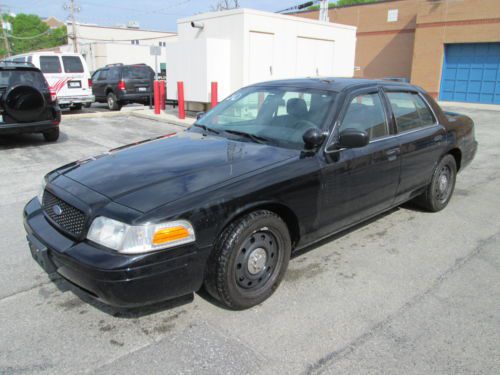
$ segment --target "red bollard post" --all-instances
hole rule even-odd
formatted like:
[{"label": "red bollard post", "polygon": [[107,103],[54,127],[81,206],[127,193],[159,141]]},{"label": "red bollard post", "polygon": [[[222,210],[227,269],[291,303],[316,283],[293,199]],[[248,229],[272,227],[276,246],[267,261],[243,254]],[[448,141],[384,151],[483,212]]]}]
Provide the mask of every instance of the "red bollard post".
[{"label": "red bollard post", "polygon": [[154,83],[154,114],[160,114],[160,88],[159,81],[155,80]]},{"label": "red bollard post", "polygon": [[211,108],[214,108],[218,103],[218,86],[217,82],[211,82]]},{"label": "red bollard post", "polygon": [[178,107],[179,113],[178,115],[179,119],[185,119],[185,111],[184,92],[184,88],[183,83],[184,82],[181,81],[177,82],[178,96]]},{"label": "red bollard post", "polygon": [[163,80],[158,82],[160,82],[160,108],[161,110],[165,110],[166,92],[165,80],[164,82]]}]

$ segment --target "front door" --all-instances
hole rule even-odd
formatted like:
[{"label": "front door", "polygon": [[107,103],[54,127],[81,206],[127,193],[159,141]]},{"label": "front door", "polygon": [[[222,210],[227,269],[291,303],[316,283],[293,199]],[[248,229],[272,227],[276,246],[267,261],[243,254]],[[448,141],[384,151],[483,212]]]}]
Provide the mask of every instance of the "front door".
[{"label": "front door", "polygon": [[324,235],[335,232],[389,208],[393,202],[399,181],[401,162],[399,155],[399,142],[388,119],[388,110],[384,103],[382,94],[376,87],[371,90],[353,93],[347,98],[345,107],[337,126],[340,134],[343,130],[351,128],[366,131],[370,138],[369,144],[361,148],[341,149],[325,155],[323,170],[323,178],[321,224]]}]

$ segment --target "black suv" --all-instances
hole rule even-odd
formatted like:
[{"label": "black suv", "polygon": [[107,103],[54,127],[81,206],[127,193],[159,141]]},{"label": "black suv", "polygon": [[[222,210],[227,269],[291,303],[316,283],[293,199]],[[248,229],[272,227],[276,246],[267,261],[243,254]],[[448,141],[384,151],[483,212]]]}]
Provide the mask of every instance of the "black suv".
[{"label": "black suv", "polygon": [[2,117],[0,124],[0,135],[22,133],[42,133],[46,141],[56,141],[59,136],[59,124],[61,120],[61,113],[55,93],[51,93],[49,86],[41,71],[30,63],[6,61],[0,61],[0,113]]},{"label": "black suv", "polygon": [[110,110],[120,110],[123,105],[130,103],[136,103],[149,104],[155,74],[152,68],[145,64],[124,65],[122,64],[112,64],[97,70],[92,76],[92,89],[96,102],[107,103]]}]

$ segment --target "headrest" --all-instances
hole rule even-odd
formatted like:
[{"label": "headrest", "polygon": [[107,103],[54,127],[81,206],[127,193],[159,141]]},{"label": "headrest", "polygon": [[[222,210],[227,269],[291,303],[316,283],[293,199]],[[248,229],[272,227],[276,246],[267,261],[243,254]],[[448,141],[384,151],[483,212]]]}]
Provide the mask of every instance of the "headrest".
[{"label": "headrest", "polygon": [[306,103],[304,99],[298,98],[292,98],[287,101],[287,113],[290,115],[301,118],[306,116],[308,112]]}]

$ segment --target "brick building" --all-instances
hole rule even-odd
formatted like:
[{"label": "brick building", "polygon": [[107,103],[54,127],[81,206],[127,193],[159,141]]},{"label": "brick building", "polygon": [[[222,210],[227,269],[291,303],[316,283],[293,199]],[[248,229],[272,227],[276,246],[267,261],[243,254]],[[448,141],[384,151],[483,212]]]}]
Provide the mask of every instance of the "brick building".
[{"label": "brick building", "polygon": [[[415,84],[423,87],[439,100],[500,104],[500,0],[389,0],[376,3],[330,8],[329,13],[330,22],[334,22],[357,26],[356,67],[355,76],[370,78],[393,77],[405,77]],[[294,14],[297,16],[318,19],[318,11],[305,11]]]}]

